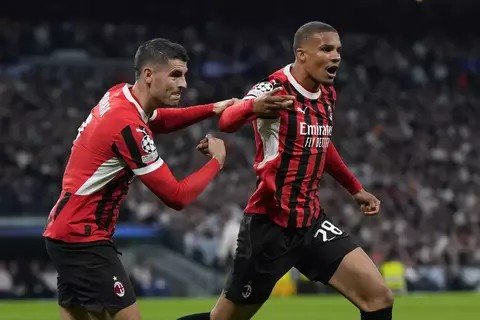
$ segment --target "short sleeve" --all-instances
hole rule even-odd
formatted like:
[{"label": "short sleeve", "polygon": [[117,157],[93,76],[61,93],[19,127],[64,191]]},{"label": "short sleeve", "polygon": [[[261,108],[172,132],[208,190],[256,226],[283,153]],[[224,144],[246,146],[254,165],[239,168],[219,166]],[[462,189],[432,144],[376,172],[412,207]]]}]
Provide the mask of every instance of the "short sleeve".
[{"label": "short sleeve", "polygon": [[158,154],[150,129],[145,126],[137,124],[131,124],[125,126],[115,140],[112,149],[120,158],[124,160],[128,167],[132,170],[135,175],[143,175],[152,172],[162,166],[164,162],[163,160]]}]

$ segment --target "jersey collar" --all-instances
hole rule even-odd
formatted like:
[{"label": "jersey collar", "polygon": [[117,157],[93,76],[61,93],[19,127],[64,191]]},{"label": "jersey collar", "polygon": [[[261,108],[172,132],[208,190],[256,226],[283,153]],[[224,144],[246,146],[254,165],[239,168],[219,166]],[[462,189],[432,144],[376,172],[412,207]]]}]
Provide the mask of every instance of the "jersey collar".
[{"label": "jersey collar", "polygon": [[145,123],[148,123],[149,119],[148,115],[145,112],[141,107],[137,100],[134,98],[129,89],[130,86],[127,82],[123,88],[122,90],[124,95],[128,101],[135,105],[142,119]]},{"label": "jersey collar", "polygon": [[292,64],[288,64],[288,65],[284,67],[283,71],[286,76],[288,80],[298,92],[306,98],[313,100],[315,100],[319,99],[321,95],[321,91],[320,89],[316,92],[311,92],[307,90],[299,83],[296,80],[293,76],[290,71],[290,68]]}]

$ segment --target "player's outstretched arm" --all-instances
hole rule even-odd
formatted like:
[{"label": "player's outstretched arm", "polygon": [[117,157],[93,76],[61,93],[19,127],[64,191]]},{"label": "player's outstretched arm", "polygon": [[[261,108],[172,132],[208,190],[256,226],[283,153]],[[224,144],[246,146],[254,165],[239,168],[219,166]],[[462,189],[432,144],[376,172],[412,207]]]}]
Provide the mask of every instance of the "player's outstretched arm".
[{"label": "player's outstretched arm", "polygon": [[351,194],[355,194],[363,188],[360,182],[355,176],[349,169],[339,154],[337,150],[331,141],[327,150],[325,162],[325,170]]},{"label": "player's outstretched arm", "polygon": [[380,209],[380,201],[372,194],[366,191],[352,172],[348,168],[339,154],[332,142],[331,141],[327,150],[325,165],[325,170],[341,184],[344,188],[348,190],[355,200],[360,205],[362,212],[366,215],[374,215],[378,213]]},{"label": "player's outstretched arm", "polygon": [[258,117],[268,117],[266,118],[278,117],[278,112],[282,110],[291,110],[293,106],[294,97],[289,95],[274,95],[283,89],[279,87],[260,96],[254,99],[241,100],[225,110],[221,116],[219,122],[219,129],[224,132],[233,132],[238,130],[246,123]]},{"label": "player's outstretched arm", "polygon": [[200,105],[180,108],[160,108],[156,109],[148,124],[150,129],[154,133],[168,133],[182,129],[203,120],[216,115],[220,116],[225,109],[234,103],[235,99],[230,99],[221,101],[211,104]]},{"label": "player's outstretched arm", "polygon": [[226,154],[223,140],[209,137],[207,141],[207,145],[206,152],[213,158],[201,168],[184,179],[180,181],[176,179],[166,164],[161,165],[157,170],[140,176],[141,181],[158,197],[167,205],[176,210],[180,210],[189,204],[199,196],[222,168],[225,160]]}]

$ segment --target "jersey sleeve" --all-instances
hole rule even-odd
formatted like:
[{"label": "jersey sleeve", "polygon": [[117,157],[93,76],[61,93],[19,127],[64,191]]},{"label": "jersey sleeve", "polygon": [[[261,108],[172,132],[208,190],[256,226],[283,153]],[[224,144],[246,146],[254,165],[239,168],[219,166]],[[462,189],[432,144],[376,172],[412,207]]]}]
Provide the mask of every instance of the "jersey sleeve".
[{"label": "jersey sleeve", "polygon": [[361,190],[363,187],[359,180],[356,177],[349,169],[343,160],[332,142],[331,141],[326,152],[325,170],[337,181],[351,194],[353,195]]},{"label": "jersey sleeve", "polygon": [[243,98],[243,100],[245,100],[254,99],[263,95],[275,89],[278,85],[279,84],[274,81],[262,80],[262,81],[254,85]]},{"label": "jersey sleeve", "polygon": [[152,135],[151,130],[146,125],[136,124],[126,124],[117,136],[112,146],[113,152],[126,163],[127,166],[132,170],[135,175],[144,175],[153,171],[159,168],[163,165],[164,161],[158,154]]},{"label": "jersey sleeve", "polygon": [[153,133],[168,133],[182,129],[200,121],[215,115],[213,108],[214,104],[205,104],[207,105],[202,105],[179,108],[159,108],[155,110],[148,124],[149,127]]},{"label": "jersey sleeve", "polygon": [[129,124],[124,126],[116,138],[112,147],[115,154],[124,161],[134,174],[140,176],[140,180],[158,197],[167,205],[177,210],[181,209],[197,198],[199,194],[203,191],[219,172],[221,168],[217,159],[212,159],[201,168],[181,181],[178,181],[173,175],[167,165],[158,154],[150,129],[144,124]]},{"label": "jersey sleeve", "polygon": [[234,132],[240,129],[245,124],[257,118],[254,112],[253,103],[253,99],[260,97],[282,85],[278,80],[262,80],[262,81],[254,85],[246,94],[241,101],[226,109],[222,114],[219,120],[219,129],[224,132]]}]

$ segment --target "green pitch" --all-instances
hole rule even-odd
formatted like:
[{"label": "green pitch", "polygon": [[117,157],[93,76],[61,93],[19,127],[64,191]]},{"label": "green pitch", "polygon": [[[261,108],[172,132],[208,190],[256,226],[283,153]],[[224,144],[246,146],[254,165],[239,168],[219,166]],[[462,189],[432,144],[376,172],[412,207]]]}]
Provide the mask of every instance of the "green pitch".
[{"label": "green pitch", "polygon": [[[419,294],[397,297],[395,303],[394,320],[480,320],[480,293],[456,293],[454,294]],[[355,320],[359,319],[358,311],[353,307],[342,296],[321,295],[317,296],[305,296],[286,298],[271,298],[253,319],[260,320],[288,320],[292,319],[319,320]],[[140,306],[144,320],[162,320],[175,319],[180,316],[191,313],[208,311],[216,299],[168,299],[143,299],[139,301]],[[58,319],[58,309],[55,301],[48,300],[28,301],[0,301],[0,319],[11,320],[45,320]]]}]

